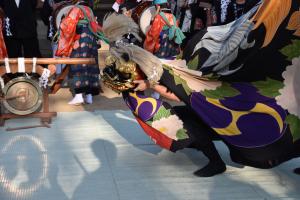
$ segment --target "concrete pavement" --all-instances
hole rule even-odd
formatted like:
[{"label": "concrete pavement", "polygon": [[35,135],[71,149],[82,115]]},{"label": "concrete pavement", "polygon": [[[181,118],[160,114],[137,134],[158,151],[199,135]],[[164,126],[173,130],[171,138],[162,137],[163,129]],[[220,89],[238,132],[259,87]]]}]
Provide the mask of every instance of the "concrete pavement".
[{"label": "concrete pavement", "polygon": [[[282,199],[287,200],[300,199],[300,177],[292,173],[293,168],[300,166],[300,160],[296,159],[270,170],[263,170],[238,166],[231,162],[226,147],[221,143],[216,144],[228,166],[226,173],[210,178],[200,178],[192,176],[192,172],[205,165],[207,160],[201,153],[194,150],[183,150],[175,154],[161,149],[152,143],[138,125],[129,111],[123,110],[99,110],[92,112],[85,111],[75,112],[60,112],[54,121],[51,129],[41,128],[10,132],[6,132],[4,128],[0,128],[0,200],[12,199],[57,200],[73,199],[88,200],[205,200],[231,200],[235,199],[242,200],[259,200],[268,199],[277,200]],[[7,121],[6,128],[24,125],[33,125],[39,122],[35,119],[18,119]]]}]

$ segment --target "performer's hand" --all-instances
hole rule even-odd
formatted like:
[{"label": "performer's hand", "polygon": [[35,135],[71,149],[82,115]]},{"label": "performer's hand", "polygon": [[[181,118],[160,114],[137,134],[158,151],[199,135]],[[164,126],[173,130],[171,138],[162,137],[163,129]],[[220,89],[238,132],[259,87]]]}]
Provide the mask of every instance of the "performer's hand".
[{"label": "performer's hand", "polygon": [[150,82],[147,80],[135,80],[134,83],[137,84],[136,89],[135,87],[134,91],[143,91],[150,88]]}]

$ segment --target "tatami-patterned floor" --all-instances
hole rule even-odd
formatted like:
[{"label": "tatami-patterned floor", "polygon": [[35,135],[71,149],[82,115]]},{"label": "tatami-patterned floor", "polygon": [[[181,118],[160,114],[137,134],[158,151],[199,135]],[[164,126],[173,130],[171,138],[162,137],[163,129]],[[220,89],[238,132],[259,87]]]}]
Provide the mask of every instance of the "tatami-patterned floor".
[{"label": "tatami-patterned floor", "polygon": [[210,178],[196,178],[191,173],[208,162],[202,153],[191,150],[184,150],[175,154],[161,149],[153,144],[138,126],[129,111],[113,110],[107,111],[59,113],[57,118],[53,121],[52,128],[40,128],[9,132],[4,129],[8,127],[16,127],[22,125],[34,125],[39,122],[35,119],[9,120],[4,128],[0,128],[0,200],[14,199],[59,200],[75,199],[82,200],[193,200],[232,200],[236,199],[240,200],[285,199],[283,200],[300,199],[300,177],[293,174],[291,169],[300,166],[300,159],[293,160],[271,170],[263,170],[247,167],[243,168],[230,162],[227,149],[222,143],[217,143],[218,148],[228,165],[227,173]]}]

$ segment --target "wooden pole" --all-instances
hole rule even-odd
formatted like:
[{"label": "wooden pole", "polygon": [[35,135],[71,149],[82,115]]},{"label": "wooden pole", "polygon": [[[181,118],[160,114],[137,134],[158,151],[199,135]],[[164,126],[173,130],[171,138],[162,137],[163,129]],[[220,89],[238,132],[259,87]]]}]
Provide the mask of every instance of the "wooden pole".
[{"label": "wooden pole", "polygon": [[[18,65],[16,64],[10,64],[10,69],[11,73],[18,73]],[[36,68],[36,73],[40,75],[42,75],[44,69],[45,68],[40,65],[37,65]],[[32,73],[32,65],[29,64],[25,64],[25,72],[28,73]],[[7,73],[6,70],[5,66],[1,66],[1,63],[0,65],[0,76],[2,76]],[[49,65],[48,69],[50,70],[50,75],[53,75],[55,73],[56,69],[56,67],[52,65]]]},{"label": "wooden pole", "polygon": [[13,128],[7,128],[6,131],[13,131],[27,129],[37,128],[42,127],[51,128],[51,126],[46,123],[41,123],[40,125],[28,126],[19,127]]},{"label": "wooden pole", "polygon": [[4,120],[8,119],[19,118],[26,118],[30,117],[37,118],[44,118],[55,117],[57,116],[57,112],[50,112],[46,113],[42,112],[36,112],[38,113],[33,113],[26,115],[18,115],[10,113],[3,113],[0,115],[0,119],[4,119]]},{"label": "wooden pole", "polygon": [[62,86],[63,82],[68,74],[69,72],[70,66],[68,65],[66,66],[65,66],[61,74],[56,78],[55,82],[51,88],[51,94],[56,94],[56,93]]},{"label": "wooden pole", "polygon": [[[58,64],[65,64],[69,65],[76,64],[85,64],[89,65],[96,64],[96,62],[95,58],[37,58],[36,63],[37,64],[36,68],[36,72],[40,75],[42,75],[44,69],[42,65],[48,65],[48,69],[51,71],[50,75],[52,75],[55,73],[56,69],[55,65]],[[11,58],[7,61],[9,61],[9,66],[11,73],[18,73],[18,59],[16,58]],[[31,58],[26,58],[24,59],[25,67],[25,72],[27,73],[31,73],[33,69],[33,59]],[[2,66],[6,63],[4,59],[0,59],[0,76],[3,76],[6,72],[7,74],[5,66]]]},{"label": "wooden pole", "polygon": [[[36,63],[37,65],[41,65],[58,64],[96,64],[96,62],[95,58],[37,58]],[[9,58],[9,64],[18,64],[18,59],[16,58]],[[31,58],[25,58],[24,60],[25,64],[33,64],[33,59]],[[0,59],[0,64],[5,64],[5,60],[4,59]]]},{"label": "wooden pole", "polygon": [[[43,91],[43,111],[41,112],[45,113],[49,113],[49,99],[48,88],[44,88]],[[41,123],[44,124],[44,123],[51,124],[52,120],[52,118],[50,117],[46,117],[48,118],[41,118]]]}]

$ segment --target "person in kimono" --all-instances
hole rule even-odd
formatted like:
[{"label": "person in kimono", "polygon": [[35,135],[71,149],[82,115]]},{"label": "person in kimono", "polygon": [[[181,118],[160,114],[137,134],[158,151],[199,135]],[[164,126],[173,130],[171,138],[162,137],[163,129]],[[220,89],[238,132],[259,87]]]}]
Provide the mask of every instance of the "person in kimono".
[{"label": "person in kimono", "polygon": [[[141,91],[141,87],[132,81],[141,81],[145,78],[153,85],[158,81],[163,72],[163,64],[158,57],[134,44],[128,42],[124,35],[129,32],[137,36],[139,32],[139,27],[131,18],[127,18],[123,15],[110,14],[104,21],[103,26],[103,32],[107,37],[110,43],[110,54],[105,61],[106,66],[103,71],[102,79],[104,84],[115,91],[122,94],[125,102],[145,132],[155,143],[163,148],[173,152],[179,151],[184,148],[193,148],[202,152],[208,158],[209,162],[206,166],[195,172],[195,176],[208,177],[222,173],[226,170],[226,166],[219,154],[212,140],[218,136],[201,121],[193,110],[188,106],[179,106],[173,107],[163,99],[157,99]],[[155,84],[162,89],[160,92],[164,97],[177,102],[181,100],[171,93],[167,91],[165,87]]]},{"label": "person in kimono", "polygon": [[178,25],[176,18],[171,12],[167,0],[154,0],[154,4],[156,8],[156,13],[153,20],[151,26],[146,34],[146,38],[144,42],[144,49],[145,49],[160,58],[169,59],[174,59],[180,52],[180,45],[185,37]]},{"label": "person in kimono", "polygon": [[8,56],[12,58],[22,57],[26,57],[30,58],[35,57],[42,57],[39,48],[39,44],[37,35],[37,31],[36,12],[37,0],[0,0],[0,6],[3,10],[5,15],[4,22],[4,27],[3,31],[5,42],[7,48]]},{"label": "person in kimono", "polygon": [[[91,8],[88,5],[88,1],[79,1],[68,13],[61,23],[59,32],[58,47],[55,55],[59,57],[82,58],[98,58],[98,49],[100,46],[100,40],[104,39],[103,35],[101,32],[101,28],[96,19]],[[79,105],[84,103],[93,104],[93,96],[98,95],[100,90],[99,76],[100,72],[98,64],[89,65],[85,64],[76,64],[70,66],[69,77],[71,85],[69,86],[73,89],[75,94],[73,99],[68,103],[71,105]]]}]

